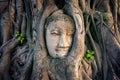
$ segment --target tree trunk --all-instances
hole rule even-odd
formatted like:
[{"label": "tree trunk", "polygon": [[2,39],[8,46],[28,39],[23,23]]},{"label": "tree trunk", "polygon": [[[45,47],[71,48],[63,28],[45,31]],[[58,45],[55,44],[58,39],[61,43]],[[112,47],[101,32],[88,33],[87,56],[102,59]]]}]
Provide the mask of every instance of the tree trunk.
[{"label": "tree trunk", "polygon": [[[120,17],[120,0],[1,0],[0,3],[0,80],[58,80],[120,80],[120,61],[119,63],[120,57]],[[62,48],[61,52],[52,50],[52,45],[58,44],[61,45],[62,43]],[[64,54],[67,43],[69,43],[64,57],[62,55],[63,52]],[[48,36],[53,41],[50,42],[46,37]],[[50,31],[50,36],[47,35],[48,31]],[[49,30],[49,25],[52,29],[52,31]],[[56,36],[59,36],[58,41]],[[59,27],[58,30],[56,27]],[[48,46],[50,43],[50,47]],[[69,27],[72,26],[72,28]],[[54,29],[55,26],[55,30]]]}]

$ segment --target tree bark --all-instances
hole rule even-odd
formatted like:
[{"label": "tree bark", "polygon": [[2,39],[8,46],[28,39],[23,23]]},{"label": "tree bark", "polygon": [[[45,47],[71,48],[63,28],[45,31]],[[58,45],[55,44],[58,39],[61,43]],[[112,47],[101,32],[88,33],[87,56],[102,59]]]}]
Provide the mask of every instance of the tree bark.
[{"label": "tree bark", "polygon": [[[1,0],[0,3],[0,80],[56,80],[120,80],[120,61],[119,63],[120,57],[120,17],[120,0]],[[62,11],[62,13],[72,18],[74,22],[75,26],[75,30],[71,47],[67,56],[63,58],[54,58],[50,56],[47,48],[45,39],[46,21],[48,17],[58,11]],[[94,59],[92,60],[85,60],[85,56],[87,55],[87,50],[95,52]]]}]

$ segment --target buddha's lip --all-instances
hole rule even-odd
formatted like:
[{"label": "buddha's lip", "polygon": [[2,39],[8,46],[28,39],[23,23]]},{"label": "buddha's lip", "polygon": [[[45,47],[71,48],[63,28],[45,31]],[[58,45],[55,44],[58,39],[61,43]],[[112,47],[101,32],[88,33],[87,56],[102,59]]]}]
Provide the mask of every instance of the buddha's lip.
[{"label": "buddha's lip", "polygon": [[59,51],[67,51],[69,49],[67,48],[57,48],[54,50]]}]

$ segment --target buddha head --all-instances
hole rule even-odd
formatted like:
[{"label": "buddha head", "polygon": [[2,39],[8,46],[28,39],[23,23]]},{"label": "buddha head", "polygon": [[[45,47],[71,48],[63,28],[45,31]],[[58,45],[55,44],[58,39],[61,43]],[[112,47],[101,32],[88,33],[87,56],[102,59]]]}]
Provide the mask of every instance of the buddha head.
[{"label": "buddha head", "polygon": [[51,57],[56,58],[65,58],[63,57],[67,56],[68,53],[71,47],[73,39],[73,37],[75,30],[75,26],[74,22],[71,17],[65,14],[61,11],[56,11],[58,12],[55,12],[50,16],[47,18],[45,28],[46,28],[45,33],[45,39],[48,52]]}]

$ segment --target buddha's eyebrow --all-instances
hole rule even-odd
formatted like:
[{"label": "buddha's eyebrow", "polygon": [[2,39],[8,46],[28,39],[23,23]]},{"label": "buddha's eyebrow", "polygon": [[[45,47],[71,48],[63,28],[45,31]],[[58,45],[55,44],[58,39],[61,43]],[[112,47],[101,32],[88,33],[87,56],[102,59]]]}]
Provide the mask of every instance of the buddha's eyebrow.
[{"label": "buddha's eyebrow", "polygon": [[75,28],[71,27],[73,28],[67,28],[67,32],[71,32],[71,33],[75,31]]},{"label": "buddha's eyebrow", "polygon": [[54,31],[54,30],[58,31],[59,29],[59,27],[54,26],[53,28],[53,26],[49,28],[51,30],[49,31]]},{"label": "buddha's eyebrow", "polygon": [[61,30],[60,26],[58,25],[54,25],[56,26],[52,27],[52,30]]},{"label": "buddha's eyebrow", "polygon": [[72,34],[70,35],[74,34],[74,30],[67,30],[67,34]]}]

